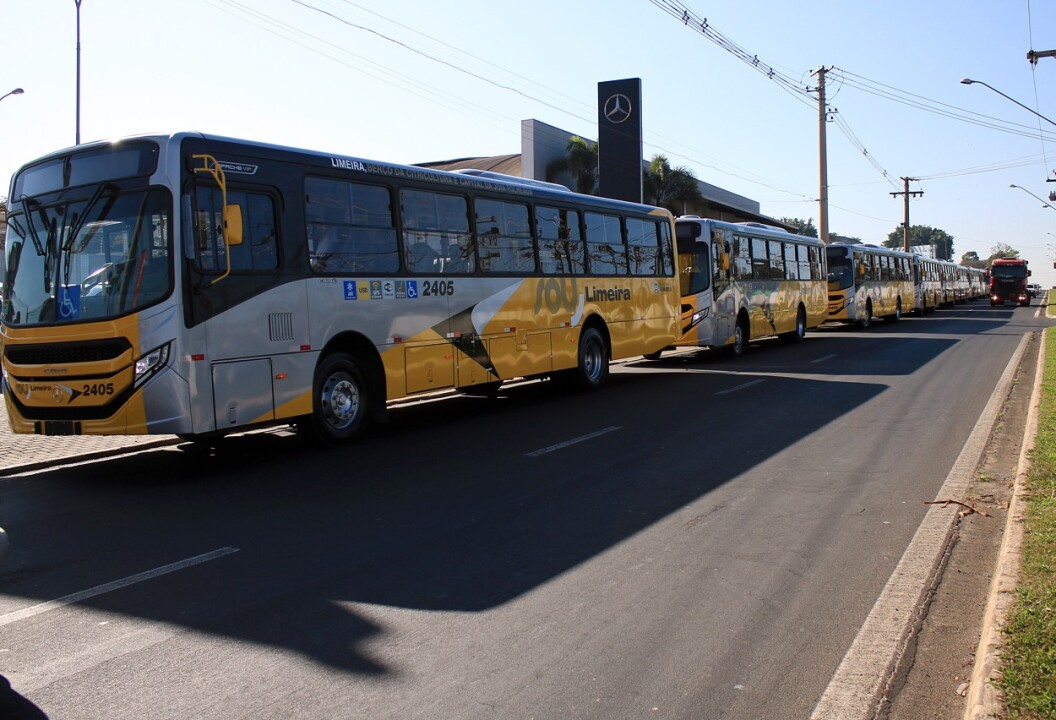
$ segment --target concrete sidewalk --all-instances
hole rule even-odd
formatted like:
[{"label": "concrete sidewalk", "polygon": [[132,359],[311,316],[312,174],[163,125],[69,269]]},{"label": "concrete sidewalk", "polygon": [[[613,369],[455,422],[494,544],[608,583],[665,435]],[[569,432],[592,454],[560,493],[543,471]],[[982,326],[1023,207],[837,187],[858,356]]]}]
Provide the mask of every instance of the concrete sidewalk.
[{"label": "concrete sidewalk", "polygon": [[14,434],[10,430],[5,403],[0,394],[0,476],[11,475],[60,463],[110,456],[139,449],[169,445],[181,442],[176,436],[43,436]]}]

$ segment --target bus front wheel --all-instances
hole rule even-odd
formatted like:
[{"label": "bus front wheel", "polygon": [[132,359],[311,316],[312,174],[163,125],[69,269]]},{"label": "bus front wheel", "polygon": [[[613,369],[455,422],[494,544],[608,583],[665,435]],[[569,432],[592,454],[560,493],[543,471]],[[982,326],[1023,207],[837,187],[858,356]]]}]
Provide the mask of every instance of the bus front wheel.
[{"label": "bus front wheel", "polygon": [[364,380],[364,376],[352,355],[345,353],[333,353],[323,358],[317,366],[313,386],[313,408],[308,424],[314,438],[324,445],[333,446],[348,442],[360,436],[368,426],[369,410],[369,395]]},{"label": "bus front wheel", "polygon": [[743,356],[748,350],[750,334],[748,321],[745,317],[740,317],[735,325],[734,330],[733,342],[730,346],[731,351],[734,356]]}]

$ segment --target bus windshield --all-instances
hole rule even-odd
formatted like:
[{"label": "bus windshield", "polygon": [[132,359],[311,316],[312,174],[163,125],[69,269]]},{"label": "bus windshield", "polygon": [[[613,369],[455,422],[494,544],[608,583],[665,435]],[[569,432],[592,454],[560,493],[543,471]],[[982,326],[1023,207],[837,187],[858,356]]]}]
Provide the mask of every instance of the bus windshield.
[{"label": "bus windshield", "polygon": [[44,325],[115,318],[151,304],[165,297],[173,286],[171,219],[171,195],[166,189],[154,188],[121,191],[114,183],[83,186],[59,195],[13,198],[9,204],[8,229],[6,235],[3,321],[9,325]]},{"label": "bus windshield", "polygon": [[831,283],[837,283],[838,289],[846,289],[852,287],[854,283],[854,274],[852,261],[849,255],[829,253],[827,258],[828,270],[828,281]]}]

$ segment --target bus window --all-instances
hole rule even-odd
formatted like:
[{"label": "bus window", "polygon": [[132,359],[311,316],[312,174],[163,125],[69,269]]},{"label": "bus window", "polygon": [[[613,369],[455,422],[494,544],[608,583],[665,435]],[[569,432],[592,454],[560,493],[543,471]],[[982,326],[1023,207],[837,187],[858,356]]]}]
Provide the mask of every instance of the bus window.
[{"label": "bus window", "polygon": [[630,274],[640,276],[651,276],[660,275],[660,247],[658,243],[657,225],[655,221],[632,218],[627,218],[626,222],[630,269]]},{"label": "bus window", "polygon": [[504,273],[527,274],[535,271],[534,248],[529,224],[528,207],[524,204],[482,199],[475,200],[477,249],[481,271],[489,273]]},{"label": "bus window", "polygon": [[587,248],[590,261],[590,270],[593,275],[628,275],[627,252],[622,237],[620,217],[589,212],[584,214],[586,229]]},{"label": "bus window", "polygon": [[247,272],[273,270],[278,267],[274,204],[271,198],[267,195],[242,191],[228,191],[227,203],[240,205],[243,218],[243,241],[240,245],[226,246],[221,233],[223,196],[219,188],[202,186],[196,189],[197,220],[196,233],[196,260],[200,269],[210,272],[222,272],[228,267],[225,253],[230,252],[230,267],[232,272]]},{"label": "bus window", "polygon": [[787,242],[783,244],[783,250],[785,266],[785,278],[791,280],[800,280],[799,267],[796,256],[796,244]]},{"label": "bus window", "polygon": [[475,260],[469,228],[468,205],[466,199],[461,196],[415,190],[403,190],[400,194],[403,226],[404,260],[409,273],[440,273],[445,271],[454,272],[451,266],[456,262],[461,266],[460,271],[471,272],[475,271]]},{"label": "bus window", "polygon": [[734,248],[732,266],[732,274],[734,279],[738,280],[751,279],[753,275],[749,241],[747,237],[741,236],[734,236]]},{"label": "bus window", "polygon": [[779,280],[784,280],[785,276],[784,263],[782,255],[782,242],[771,240],[768,243],[769,255],[770,279]]},{"label": "bus window", "polygon": [[397,235],[392,215],[391,193],[387,187],[310,177],[306,180],[305,214],[307,227],[308,249],[312,269],[317,272],[396,272],[399,268]]},{"label": "bus window", "polygon": [[709,256],[708,243],[704,241],[696,241],[691,243],[683,243],[681,247],[683,251],[691,249],[691,251],[681,253],[680,274],[680,293],[683,297],[700,293],[708,289],[710,285],[710,276],[712,272],[711,260]]},{"label": "bus window", "polygon": [[585,255],[582,236],[579,224],[579,215],[578,211],[542,206],[536,206],[536,226],[539,248],[539,261],[541,271],[545,274],[566,274],[581,275],[585,273]]},{"label": "bus window", "polygon": [[770,269],[767,254],[767,240],[756,238],[751,238],[751,245],[752,271],[752,278],[757,280],[770,278]]},{"label": "bus window", "polygon": [[854,286],[855,282],[855,269],[853,265],[851,253],[837,252],[830,252],[828,255],[828,281],[836,283],[836,289],[846,289]]}]

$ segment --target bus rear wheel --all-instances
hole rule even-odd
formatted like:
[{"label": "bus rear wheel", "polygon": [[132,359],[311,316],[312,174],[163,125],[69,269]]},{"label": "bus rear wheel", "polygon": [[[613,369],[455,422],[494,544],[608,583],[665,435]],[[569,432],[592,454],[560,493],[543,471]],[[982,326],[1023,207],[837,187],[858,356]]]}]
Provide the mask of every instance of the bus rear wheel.
[{"label": "bus rear wheel", "polygon": [[787,342],[794,343],[802,341],[805,337],[807,329],[806,324],[806,313],[802,305],[797,309],[796,324],[794,330],[790,332],[780,335],[781,339]]},{"label": "bus rear wheel", "polygon": [[901,319],[902,315],[902,308],[901,299],[897,297],[896,302],[895,312],[892,314],[885,317],[885,321],[890,322],[897,322]]},{"label": "bus rear wheel", "polygon": [[587,328],[581,333],[577,357],[577,366],[572,369],[559,372],[554,374],[554,378],[561,385],[570,389],[582,391],[590,391],[598,388],[603,385],[608,376],[609,366],[607,347],[601,332],[595,328]]},{"label": "bus rear wheel", "polygon": [[349,442],[360,436],[367,429],[369,417],[369,393],[364,381],[364,376],[352,355],[340,352],[325,356],[317,366],[313,386],[313,408],[306,424],[300,429],[309,429],[313,438],[323,445],[334,446]]}]

